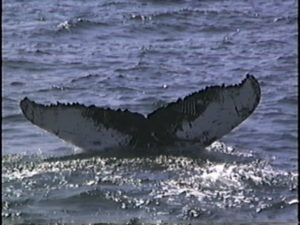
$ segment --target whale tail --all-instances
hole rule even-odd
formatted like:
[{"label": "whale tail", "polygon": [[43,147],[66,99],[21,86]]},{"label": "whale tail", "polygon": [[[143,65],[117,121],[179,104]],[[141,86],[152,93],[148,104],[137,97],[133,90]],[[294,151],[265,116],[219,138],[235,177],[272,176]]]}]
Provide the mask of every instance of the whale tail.
[{"label": "whale tail", "polygon": [[43,129],[75,145],[87,150],[98,150],[112,148],[122,147],[131,145],[136,146],[153,144],[166,145],[171,145],[177,142],[194,142],[204,146],[208,145],[227,134],[252,114],[259,102],[261,93],[259,84],[253,75],[247,75],[245,79],[238,85],[224,86],[216,86],[208,87],[203,90],[194,93],[184,98],[160,108],[151,113],[146,117],[138,113],[133,113],[127,110],[115,110],[93,106],[88,107],[77,103],[73,104],[66,104],[58,103],[54,105],[44,105],[36,103],[25,97],[20,103],[20,106],[24,115],[29,121]]}]

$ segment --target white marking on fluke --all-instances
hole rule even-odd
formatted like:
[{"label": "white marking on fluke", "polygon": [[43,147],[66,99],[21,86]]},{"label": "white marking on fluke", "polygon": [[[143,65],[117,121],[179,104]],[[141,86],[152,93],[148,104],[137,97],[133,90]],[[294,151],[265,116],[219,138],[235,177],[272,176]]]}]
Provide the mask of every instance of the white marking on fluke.
[{"label": "white marking on fluke", "polygon": [[207,146],[216,140],[227,134],[247,118],[255,109],[259,102],[261,94],[258,81],[251,75],[247,74],[246,78],[238,85],[224,86],[216,86],[208,87],[158,109],[151,113],[146,117],[140,114],[119,110],[115,110],[93,106],[86,106],[78,104],[66,104],[46,105],[38,104],[25,97],[19,104],[25,117],[34,124],[54,134],[62,139],[86,150],[99,150],[130,146],[147,146],[155,144],[162,145],[172,145],[178,142],[192,142],[197,143],[202,146]]}]

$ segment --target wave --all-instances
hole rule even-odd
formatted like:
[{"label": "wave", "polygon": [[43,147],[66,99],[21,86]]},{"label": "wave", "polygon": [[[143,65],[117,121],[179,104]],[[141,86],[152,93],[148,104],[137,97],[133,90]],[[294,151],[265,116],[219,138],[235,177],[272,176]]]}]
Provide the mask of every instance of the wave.
[{"label": "wave", "polygon": [[22,114],[18,113],[19,114],[11,114],[3,116],[2,115],[3,123],[5,124],[7,123],[18,122],[22,121],[23,123],[24,119],[24,118]]},{"label": "wave", "polygon": [[277,101],[280,103],[288,104],[297,105],[298,103],[298,96],[296,95],[288,95],[290,96],[279,97],[281,98]]},{"label": "wave", "polygon": [[83,81],[88,80],[88,81],[96,79],[100,77],[98,74],[90,74],[77,78],[73,78],[71,81],[71,83],[74,83]]},{"label": "wave", "polygon": [[73,32],[77,30],[83,29],[87,29],[91,27],[102,26],[106,26],[110,25],[104,22],[93,21],[88,19],[80,18],[81,17],[77,18],[66,20],[60,23],[56,26],[58,32],[66,31],[70,32],[71,31]]},{"label": "wave", "polygon": [[70,91],[74,90],[75,91],[82,90],[86,90],[86,88],[74,87],[70,87],[62,85],[53,85],[49,88],[45,88],[36,90],[35,92],[40,93],[56,92],[65,91]]},{"label": "wave", "polygon": [[3,60],[3,66],[12,69],[20,69],[28,71],[47,71],[51,69],[53,67],[47,63],[37,62],[33,60],[25,60],[19,59],[13,60],[15,59],[12,59],[8,60]]}]

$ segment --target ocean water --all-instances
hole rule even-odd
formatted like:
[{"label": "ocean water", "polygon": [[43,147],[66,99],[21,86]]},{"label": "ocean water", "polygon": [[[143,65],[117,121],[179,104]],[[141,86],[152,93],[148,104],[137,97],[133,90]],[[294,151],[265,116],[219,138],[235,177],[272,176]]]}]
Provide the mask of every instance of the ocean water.
[{"label": "ocean water", "polygon": [[[170,0],[70,1],[11,0],[3,2],[2,71],[2,216],[3,224],[50,224],[59,223],[90,224],[103,223],[136,224],[148,223],[155,224],[171,223],[184,224],[250,224],[266,222],[270,224],[297,224],[298,196],[298,164],[297,105],[298,99],[297,56],[297,0],[278,1],[247,0],[209,1]],[[136,155],[130,152],[87,153],[34,126],[24,118],[19,107],[19,101],[26,96],[40,103],[71,102],[121,109],[147,114],[165,104],[210,85],[232,84],[239,83],[248,71],[260,81],[262,92],[261,102],[253,114],[229,134],[205,149],[199,149],[195,145],[193,151],[165,154]]]}]

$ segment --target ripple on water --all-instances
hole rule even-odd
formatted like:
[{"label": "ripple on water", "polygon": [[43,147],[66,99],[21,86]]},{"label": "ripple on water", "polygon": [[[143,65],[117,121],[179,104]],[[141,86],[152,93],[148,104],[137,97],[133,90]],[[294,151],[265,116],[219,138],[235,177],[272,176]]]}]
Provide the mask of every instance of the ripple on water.
[{"label": "ripple on water", "polygon": [[[278,198],[276,189],[283,190],[287,188],[294,191],[297,186],[297,174],[289,173],[273,168],[267,161],[253,160],[243,163],[234,162],[228,163],[193,157],[165,155],[146,157],[112,157],[90,156],[86,158],[61,158],[46,160],[39,156],[16,156],[4,156],[3,167],[3,199],[7,207],[3,209],[4,213],[13,213],[17,208],[21,218],[31,208],[51,204],[59,212],[67,210],[66,216],[74,216],[82,210],[83,204],[91,212],[96,212],[98,208],[114,208],[121,213],[125,210],[132,210],[136,213],[140,210],[148,211],[153,217],[170,216],[180,219],[189,218],[208,218],[213,215],[215,210],[242,209],[251,212],[260,212],[280,204],[286,207],[292,199],[292,194],[287,192]],[[221,143],[215,143],[208,151],[223,152],[234,155],[236,152]],[[42,213],[47,213],[47,206]]]},{"label": "ripple on water", "polygon": [[[296,73],[297,17],[296,1],[266,1],[258,4],[253,1],[86,1],[43,2],[37,4],[12,0],[3,2],[3,53],[4,89],[3,93],[4,149],[2,173],[3,218],[5,224],[19,223],[28,224],[107,222],[132,223],[169,223],[217,221],[223,224],[227,221],[291,221],[296,219],[298,175],[287,171],[296,171],[297,165]],[[19,100],[26,96],[45,104],[58,101],[73,102],[115,108],[126,108],[145,114],[166,103],[209,85],[236,83],[245,72],[253,73],[262,84],[262,101],[254,114],[237,129],[223,139],[235,146],[233,147],[217,142],[205,150],[187,152],[178,150],[164,153],[137,156],[128,152],[101,154],[79,154],[63,158],[57,155],[74,153],[72,148],[42,132],[21,118]],[[44,155],[55,154],[56,158],[48,159],[42,155],[29,155],[41,148]],[[18,151],[18,155],[10,154]]]}]

